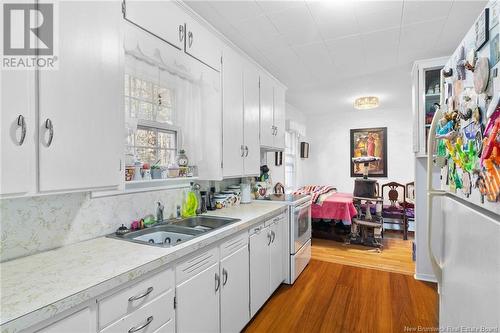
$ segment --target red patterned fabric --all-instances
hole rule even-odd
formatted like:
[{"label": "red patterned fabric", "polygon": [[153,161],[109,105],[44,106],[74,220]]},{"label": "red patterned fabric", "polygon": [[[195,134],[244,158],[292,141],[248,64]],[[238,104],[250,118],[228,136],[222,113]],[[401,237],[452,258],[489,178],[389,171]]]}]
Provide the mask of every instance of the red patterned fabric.
[{"label": "red patterned fabric", "polygon": [[313,203],[311,209],[311,217],[319,219],[335,219],[344,221],[346,224],[350,224],[351,220],[357,213],[356,209],[353,203],[353,198],[352,194],[348,193],[334,193],[324,200],[323,205],[318,205]]},{"label": "red patterned fabric", "polygon": [[308,185],[300,188],[294,192],[292,193],[295,195],[311,195],[312,197],[312,202],[318,204],[322,204],[318,201],[321,195],[336,191],[336,188],[329,186],[312,185]]}]

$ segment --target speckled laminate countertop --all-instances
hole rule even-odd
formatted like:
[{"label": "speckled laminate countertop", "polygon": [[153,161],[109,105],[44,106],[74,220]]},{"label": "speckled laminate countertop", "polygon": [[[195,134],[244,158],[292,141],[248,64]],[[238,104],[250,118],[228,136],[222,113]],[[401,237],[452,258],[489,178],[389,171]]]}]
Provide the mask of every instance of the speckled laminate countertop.
[{"label": "speckled laminate countertop", "polygon": [[42,321],[95,297],[109,290],[141,276],[177,259],[267,219],[285,210],[286,204],[255,202],[215,211],[207,214],[242,219],[240,221],[200,236],[171,248],[156,247],[103,237],[98,238],[6,262],[0,264],[0,323],[1,332],[16,332]]}]

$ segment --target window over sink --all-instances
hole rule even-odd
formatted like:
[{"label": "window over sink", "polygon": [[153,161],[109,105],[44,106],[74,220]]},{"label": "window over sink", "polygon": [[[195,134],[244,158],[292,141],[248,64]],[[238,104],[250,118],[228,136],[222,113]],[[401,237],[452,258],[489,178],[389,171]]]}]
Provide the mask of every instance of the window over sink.
[{"label": "window over sink", "polygon": [[161,166],[167,166],[175,162],[178,144],[178,128],[173,126],[175,99],[175,91],[157,82],[137,77],[130,74],[125,74],[124,90],[124,98],[125,110],[128,126],[126,142],[126,153],[129,164],[136,158],[142,163],[157,164]]}]

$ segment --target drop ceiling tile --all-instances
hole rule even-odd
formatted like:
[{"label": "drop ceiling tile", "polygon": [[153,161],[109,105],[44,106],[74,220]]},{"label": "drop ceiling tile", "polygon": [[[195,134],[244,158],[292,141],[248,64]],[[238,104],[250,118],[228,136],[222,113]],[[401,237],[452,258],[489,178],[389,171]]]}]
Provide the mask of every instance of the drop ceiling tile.
[{"label": "drop ceiling tile", "polygon": [[362,39],[366,57],[365,57],[367,68],[374,69],[380,70],[382,68],[389,68],[398,64],[398,59],[397,55],[400,35],[400,28],[393,28],[391,29],[368,33],[361,36]]},{"label": "drop ceiling tile", "polygon": [[451,10],[453,2],[451,1],[407,1],[404,3],[403,18],[402,24],[406,25],[426,21],[439,18],[446,18]]},{"label": "drop ceiling tile", "polygon": [[355,66],[356,64],[361,65],[365,65],[365,50],[361,36],[362,35],[353,35],[355,36],[346,37],[334,40],[324,41],[329,51],[335,66]]},{"label": "drop ceiling tile", "polygon": [[326,39],[333,39],[359,33],[358,25],[355,14],[354,4],[351,2],[324,1],[316,2],[307,2],[307,6],[308,6],[323,38]]},{"label": "drop ceiling tile", "polygon": [[333,66],[333,62],[331,58],[328,50],[323,42],[317,42],[319,43],[309,44],[304,46],[292,47],[295,51],[304,65],[308,68],[311,73],[320,73],[328,69]]},{"label": "drop ceiling tile", "polygon": [[446,21],[441,19],[435,20],[408,25],[401,28],[400,46],[400,50],[406,51],[413,50],[416,52],[422,50],[426,50],[434,47],[438,41],[440,35],[443,29],[443,27]]},{"label": "drop ceiling tile", "polygon": [[247,19],[259,16],[264,14],[261,8],[253,1],[210,1],[210,5],[230,23],[235,23]]},{"label": "drop ceiling tile", "polygon": [[302,5],[302,1],[292,1],[286,0],[288,1],[279,0],[281,1],[265,0],[256,0],[257,3],[265,13],[272,13],[279,12],[295,7],[299,7]]},{"label": "drop ceiling tile", "polygon": [[373,31],[381,30],[400,26],[403,6],[403,1],[357,1],[355,4],[355,12],[361,33],[365,33]]},{"label": "drop ceiling tile", "polygon": [[266,16],[261,16],[259,17],[246,20],[234,24],[234,26],[244,38],[250,40],[259,50],[266,50],[270,48],[274,48],[287,45],[283,36],[279,34],[275,27]]}]

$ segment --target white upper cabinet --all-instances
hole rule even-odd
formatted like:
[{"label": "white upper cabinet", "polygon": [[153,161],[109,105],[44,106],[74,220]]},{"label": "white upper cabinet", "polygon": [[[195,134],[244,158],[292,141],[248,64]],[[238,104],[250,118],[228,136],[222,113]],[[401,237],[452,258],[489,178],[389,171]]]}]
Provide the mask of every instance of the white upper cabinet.
[{"label": "white upper cabinet", "polygon": [[254,65],[250,64],[247,64],[244,69],[244,85],[244,141],[245,150],[244,169],[244,174],[248,176],[251,175],[260,175],[260,155],[259,132],[259,75]]},{"label": "white upper cabinet", "polygon": [[36,149],[35,98],[35,71],[20,70],[8,71],[1,71],[0,78],[1,95],[0,102],[0,149],[1,153],[0,164],[0,194],[3,196],[28,194],[35,191]]},{"label": "white upper cabinet", "polygon": [[186,22],[185,48],[185,52],[190,55],[216,70],[220,71],[221,65],[221,47],[219,39],[217,38],[201,24],[193,19]]},{"label": "white upper cabinet", "polygon": [[275,128],[274,137],[274,147],[280,149],[285,149],[285,88],[278,86],[275,87],[274,102],[274,124]]},{"label": "white upper cabinet", "polygon": [[285,113],[285,90],[273,79],[265,75],[261,75],[260,80],[260,145],[267,148],[277,149],[281,150],[284,149]]},{"label": "white upper cabinet", "polygon": [[216,70],[220,72],[221,64],[221,44],[218,38],[195,19],[191,17],[174,1],[162,0],[152,1],[126,0],[125,5],[125,18],[129,21],[135,24],[193,57]]},{"label": "white upper cabinet", "polygon": [[100,2],[90,6],[87,2],[59,2],[59,70],[39,72],[39,140],[39,188],[40,192],[106,188],[119,186],[121,180],[121,159],[123,155],[124,130],[123,107],[123,52],[121,31],[122,17],[120,11],[120,3],[111,1]]},{"label": "white upper cabinet", "polygon": [[271,79],[266,76],[261,75],[260,80],[260,145],[268,147],[274,147],[274,125],[273,121],[274,115],[273,116],[274,92],[274,87]]},{"label": "white upper cabinet", "polygon": [[174,1],[152,1],[130,0],[125,0],[125,11],[124,15],[126,19],[160,38],[180,50],[184,50],[184,33],[185,23],[188,17],[180,7]]},{"label": "white upper cabinet", "polygon": [[228,47],[224,50],[222,77],[223,78],[223,177],[253,176],[259,174],[260,160],[259,131],[259,75],[256,67],[247,61],[239,54]]},{"label": "white upper cabinet", "polygon": [[231,49],[227,47],[224,51],[222,76],[223,88],[223,177],[230,177],[241,176],[243,173],[244,155],[245,153],[243,139],[243,66],[241,57]]}]

